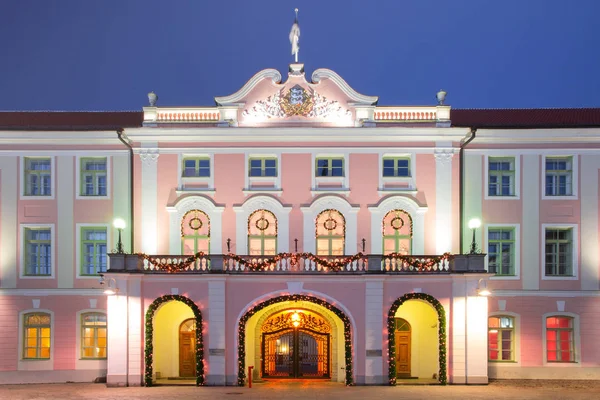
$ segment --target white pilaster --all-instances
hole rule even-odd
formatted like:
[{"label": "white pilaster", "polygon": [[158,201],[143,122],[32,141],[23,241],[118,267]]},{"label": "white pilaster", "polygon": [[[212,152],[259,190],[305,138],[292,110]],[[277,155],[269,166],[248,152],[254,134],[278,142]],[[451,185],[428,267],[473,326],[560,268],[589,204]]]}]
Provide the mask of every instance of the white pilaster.
[{"label": "white pilaster", "polygon": [[74,249],[74,245],[77,246],[74,242],[74,218],[73,214],[74,206],[75,189],[74,180],[74,156],[58,156],[56,161],[57,169],[56,173],[57,179],[56,195],[57,201],[57,242],[55,247],[57,250],[57,260],[56,271],[59,288],[72,288],[74,283],[74,277],[73,273],[74,267],[73,259]]},{"label": "white pilaster", "polygon": [[157,184],[157,176],[158,169],[157,167],[159,152],[157,148],[141,149],[139,155],[142,161],[141,182],[142,227],[141,237],[142,235],[142,251],[148,254],[156,254],[157,250],[157,195],[158,191]]},{"label": "white pilaster", "polygon": [[435,150],[434,154],[436,162],[436,253],[441,254],[452,251],[452,160],[454,153],[453,148],[441,148]]},{"label": "white pilaster", "polygon": [[128,283],[128,321],[128,371],[127,373],[129,386],[139,386],[143,384],[143,355],[144,347],[142,337],[142,330],[144,326],[144,322],[142,319],[143,311],[143,304],[141,298],[141,277],[135,276],[129,278]]},{"label": "white pilaster", "polygon": [[[127,222],[127,226],[122,233],[122,242],[126,252],[131,252],[131,228],[130,224],[131,218],[129,210],[131,202],[130,183],[130,176],[131,174],[129,160],[129,155],[115,155],[109,158],[113,162],[112,170],[113,194],[112,192],[113,206],[113,218],[121,218]],[[116,248],[117,236],[115,229],[115,234],[111,235],[113,238],[113,244],[108,248],[111,250]],[[111,223],[112,230],[112,221],[107,221]]]},{"label": "white pilaster", "polygon": [[18,166],[18,160],[16,156],[0,156],[0,264],[0,288],[15,288],[17,275],[17,255],[18,251],[17,238],[17,198],[18,194],[17,185],[17,180],[19,175]]},{"label": "white pilaster", "polygon": [[468,284],[469,291],[467,298],[467,334],[466,341],[467,351],[466,358],[467,384],[488,384],[488,357],[487,353],[488,347],[487,339],[488,309],[488,298],[484,296],[476,296],[477,277]]},{"label": "white pilaster", "polygon": [[539,155],[523,155],[522,170],[522,236],[523,240],[517,242],[521,247],[522,266],[521,273],[524,290],[538,290],[540,278],[540,240],[540,228],[539,205],[541,197],[540,190],[540,176]]},{"label": "white pilaster", "polygon": [[112,295],[107,297],[107,319],[108,327],[107,332],[108,338],[107,349],[108,353],[107,362],[107,386],[128,386],[128,330],[129,326],[128,321],[128,303],[127,292],[124,290],[126,281],[117,281],[116,287],[120,290],[117,295]]},{"label": "white pilaster", "polygon": [[458,276],[452,281],[452,311],[451,315],[452,337],[452,372],[450,383],[457,384],[462,384],[466,383],[466,360],[466,305],[465,301],[466,281]]},{"label": "white pilaster", "polygon": [[226,336],[225,327],[225,279],[215,279],[208,282],[208,293],[209,297],[208,302],[208,327],[209,331],[208,340],[208,365],[207,384],[212,385],[226,385],[225,364],[225,350],[226,346],[225,341]]},{"label": "white pilaster", "polygon": [[600,168],[600,157],[596,154],[592,155],[581,155],[581,166],[580,170],[581,184],[581,227],[580,244],[581,286],[582,290],[599,290],[600,277],[598,265],[600,265],[599,248],[599,230],[598,221],[599,217],[598,213],[599,199],[599,191],[598,184]]},{"label": "white pilaster", "polygon": [[366,351],[365,366],[365,384],[384,384],[383,361],[383,344],[382,333],[384,328],[383,297],[383,280],[366,281],[366,292],[365,305],[366,309],[365,330],[365,347]]}]

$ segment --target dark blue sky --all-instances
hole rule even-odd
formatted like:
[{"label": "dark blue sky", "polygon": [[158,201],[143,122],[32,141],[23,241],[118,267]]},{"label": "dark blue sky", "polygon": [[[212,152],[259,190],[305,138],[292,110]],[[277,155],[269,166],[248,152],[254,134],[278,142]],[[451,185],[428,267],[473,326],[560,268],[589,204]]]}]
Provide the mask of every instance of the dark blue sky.
[{"label": "dark blue sky", "polygon": [[0,110],[140,110],[147,102],[146,93],[153,90],[159,95],[159,106],[213,105],[213,96],[227,95],[238,90],[254,73],[265,68],[277,68],[285,77],[291,58],[288,36],[296,6],[300,9],[300,61],[305,63],[307,74],[320,67],[333,69],[360,93],[380,96],[380,105],[410,105],[435,104],[434,95],[441,87],[448,92],[447,104],[461,108],[600,107],[600,1],[596,0],[295,0],[164,1],[152,0],[109,0],[95,1],[73,0],[3,0],[0,9]]}]

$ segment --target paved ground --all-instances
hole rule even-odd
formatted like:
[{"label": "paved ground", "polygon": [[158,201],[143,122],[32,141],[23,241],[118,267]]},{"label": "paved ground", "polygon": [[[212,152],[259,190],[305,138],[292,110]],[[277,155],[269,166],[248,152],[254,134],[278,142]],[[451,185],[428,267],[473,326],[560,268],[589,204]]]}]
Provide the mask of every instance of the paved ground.
[{"label": "paved ground", "polygon": [[103,384],[60,384],[38,385],[0,385],[0,399],[13,400],[75,399],[106,400],[114,399],[149,400],[165,400],[174,399],[178,400],[253,399],[275,399],[279,400],[298,399],[341,399],[345,400],[422,399],[466,400],[477,399],[580,399],[591,400],[600,398],[600,381],[526,381],[494,382],[486,386],[443,386],[348,387],[338,384],[315,381],[291,381],[277,382],[273,381],[254,385],[253,389],[234,387],[207,387],[171,386],[127,388],[108,388]]}]

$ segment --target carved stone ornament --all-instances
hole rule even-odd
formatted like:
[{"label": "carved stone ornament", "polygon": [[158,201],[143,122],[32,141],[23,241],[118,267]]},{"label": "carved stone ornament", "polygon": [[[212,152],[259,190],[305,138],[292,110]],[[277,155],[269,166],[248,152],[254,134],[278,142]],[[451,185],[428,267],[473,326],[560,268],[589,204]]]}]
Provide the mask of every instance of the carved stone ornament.
[{"label": "carved stone ornament", "polygon": [[141,160],[144,165],[149,166],[156,164],[159,156],[159,150],[157,149],[141,149],[139,155]]},{"label": "carved stone ornament", "polygon": [[448,150],[435,150],[434,157],[435,155],[436,163],[440,163],[440,164],[445,166],[450,165],[454,154],[452,150],[450,149]]},{"label": "carved stone ornament", "polygon": [[312,313],[306,310],[286,310],[273,316],[262,324],[261,331],[265,333],[280,331],[285,329],[296,328],[307,329],[315,332],[324,333],[331,333],[331,327],[328,322],[324,320],[321,316]]},{"label": "carved stone ornament", "polygon": [[264,100],[258,100],[251,108],[244,110],[242,116],[261,119],[281,118],[297,116],[309,118],[332,118],[347,117],[351,116],[351,112],[347,109],[343,109],[340,105],[338,101],[330,100],[310,88],[306,89],[299,85],[295,85],[286,92],[282,89]]}]

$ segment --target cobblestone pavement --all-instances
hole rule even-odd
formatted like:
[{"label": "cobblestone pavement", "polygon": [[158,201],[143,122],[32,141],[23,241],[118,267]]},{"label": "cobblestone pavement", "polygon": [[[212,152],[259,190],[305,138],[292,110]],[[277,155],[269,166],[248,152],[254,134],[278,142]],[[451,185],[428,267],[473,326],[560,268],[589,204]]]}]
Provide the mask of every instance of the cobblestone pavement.
[{"label": "cobblestone pavement", "polygon": [[0,385],[0,399],[5,400],[85,399],[104,400],[116,399],[165,400],[174,399],[178,400],[253,399],[341,399],[345,400],[380,399],[457,399],[461,400],[480,399],[584,399],[588,400],[600,398],[600,381],[498,381],[486,386],[410,386],[346,387],[340,384],[315,381],[272,381],[253,385],[253,389],[236,387],[206,387],[172,386],[113,388],[108,388],[103,384],[70,384]]}]

